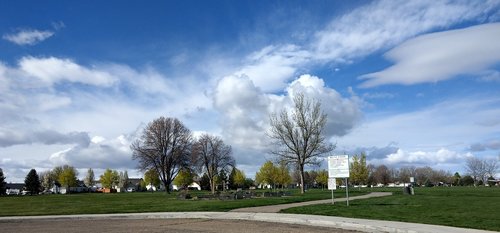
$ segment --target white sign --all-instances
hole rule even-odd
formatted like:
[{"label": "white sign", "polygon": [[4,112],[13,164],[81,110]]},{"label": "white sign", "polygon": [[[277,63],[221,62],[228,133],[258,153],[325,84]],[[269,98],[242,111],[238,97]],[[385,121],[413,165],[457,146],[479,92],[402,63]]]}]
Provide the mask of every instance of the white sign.
[{"label": "white sign", "polygon": [[410,183],[414,183],[414,177],[410,177]]},{"label": "white sign", "polygon": [[349,176],[349,156],[347,155],[340,155],[336,156],[329,156],[328,159],[328,167],[329,177],[332,178],[348,178]]},{"label": "white sign", "polygon": [[328,178],[328,190],[336,190],[336,178]]}]

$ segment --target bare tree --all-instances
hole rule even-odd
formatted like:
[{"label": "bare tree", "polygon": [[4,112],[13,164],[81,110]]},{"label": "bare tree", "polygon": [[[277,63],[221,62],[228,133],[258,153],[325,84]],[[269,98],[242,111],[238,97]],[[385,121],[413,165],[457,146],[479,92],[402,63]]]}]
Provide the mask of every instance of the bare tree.
[{"label": "bare tree", "polygon": [[318,164],[318,157],[322,156],[332,151],[336,147],[327,141],[323,133],[327,120],[327,115],[321,111],[321,102],[315,101],[305,98],[304,94],[301,93],[293,98],[294,106],[290,115],[286,109],[282,110],[280,114],[271,114],[270,119],[271,128],[268,134],[273,141],[275,146],[271,152],[281,160],[289,164],[295,164],[300,174],[301,193],[304,193],[304,169],[305,165],[314,164]]},{"label": "bare tree", "polygon": [[141,138],[132,143],[131,148],[133,152],[133,159],[139,162],[138,168],[144,171],[151,169],[156,170],[164,186],[167,193],[170,193],[170,187],[172,182],[175,178],[181,168],[189,166],[191,162],[190,158],[192,142],[192,138],[191,131],[181,123],[178,119],[161,117],[149,123],[144,130]]},{"label": "bare tree", "polygon": [[482,163],[484,163],[484,167],[486,176],[493,177],[495,177],[497,171],[499,167],[498,162],[498,161],[494,159],[489,159],[491,160],[486,160]]},{"label": "bare tree", "polygon": [[208,177],[210,182],[210,186],[212,193],[215,193],[216,181],[216,177],[223,169],[227,174],[231,168],[235,166],[235,161],[231,154],[232,152],[231,146],[225,144],[221,138],[219,137],[207,134],[203,134],[195,143],[193,147],[193,156],[198,162],[198,166],[201,171],[206,173]]},{"label": "bare tree", "polygon": [[468,173],[473,177],[474,181],[474,186],[476,186],[478,181],[484,179],[486,173],[485,170],[485,166],[484,168],[485,163],[481,160],[477,158],[473,157],[471,157],[466,160],[466,168]]}]

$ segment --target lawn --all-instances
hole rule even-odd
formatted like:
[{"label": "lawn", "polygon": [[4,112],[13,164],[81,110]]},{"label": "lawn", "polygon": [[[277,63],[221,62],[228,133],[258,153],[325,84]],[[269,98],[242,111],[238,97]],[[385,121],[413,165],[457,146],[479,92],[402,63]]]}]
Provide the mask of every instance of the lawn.
[{"label": "lawn", "polygon": [[[257,198],[253,199],[219,201],[221,200],[177,200],[177,192],[167,195],[162,192],[151,193],[147,192],[103,194],[101,193],[87,193],[81,194],[59,195],[21,196],[8,196],[0,197],[0,216],[54,215],[75,214],[127,213],[148,212],[169,212],[192,211],[227,211],[238,208],[269,205],[289,203],[323,199],[327,199],[331,197],[331,192],[327,190],[310,190],[304,195],[299,194],[297,190],[292,190],[292,196],[288,197]],[[349,194],[352,195],[359,195],[366,194],[366,191],[356,191]],[[342,191],[335,193],[336,197],[343,196]],[[194,196],[202,193],[194,191],[190,193]]]},{"label": "lawn", "polygon": [[490,188],[484,187],[480,188],[468,187],[434,187],[430,188],[415,188],[415,196],[403,195],[400,189],[396,189],[393,196],[384,197],[351,201],[349,208],[343,203],[337,203],[334,205],[318,205],[292,208],[281,211],[286,213],[307,214],[349,217],[358,218],[387,220],[453,226],[457,227],[481,229],[500,231],[500,188]]}]

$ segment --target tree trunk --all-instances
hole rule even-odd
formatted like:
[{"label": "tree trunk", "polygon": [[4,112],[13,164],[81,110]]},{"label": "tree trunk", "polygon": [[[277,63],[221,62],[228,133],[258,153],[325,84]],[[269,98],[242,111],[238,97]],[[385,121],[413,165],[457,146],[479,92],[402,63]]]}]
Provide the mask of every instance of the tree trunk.
[{"label": "tree trunk", "polygon": [[302,194],[306,193],[304,191],[304,170],[303,166],[300,166],[300,174],[301,190],[301,194]]}]

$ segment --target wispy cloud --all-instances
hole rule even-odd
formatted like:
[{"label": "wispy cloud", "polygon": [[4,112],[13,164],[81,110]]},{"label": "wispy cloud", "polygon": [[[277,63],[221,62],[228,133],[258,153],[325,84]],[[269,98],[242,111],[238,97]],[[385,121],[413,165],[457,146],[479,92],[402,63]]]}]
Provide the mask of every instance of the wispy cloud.
[{"label": "wispy cloud", "polygon": [[22,29],[18,31],[18,32],[10,34],[3,34],[2,38],[18,45],[34,45],[47,39],[54,35],[54,31],[44,30],[44,31],[33,29]]},{"label": "wispy cloud", "polygon": [[364,75],[360,78],[367,79],[362,85],[362,87],[371,87],[386,84],[414,84],[428,82],[435,82],[450,79],[458,75],[479,73],[500,61],[500,23],[475,26],[463,29],[447,31],[424,35],[407,41],[388,52],[385,57],[394,62],[394,65],[384,70],[374,73]]}]

